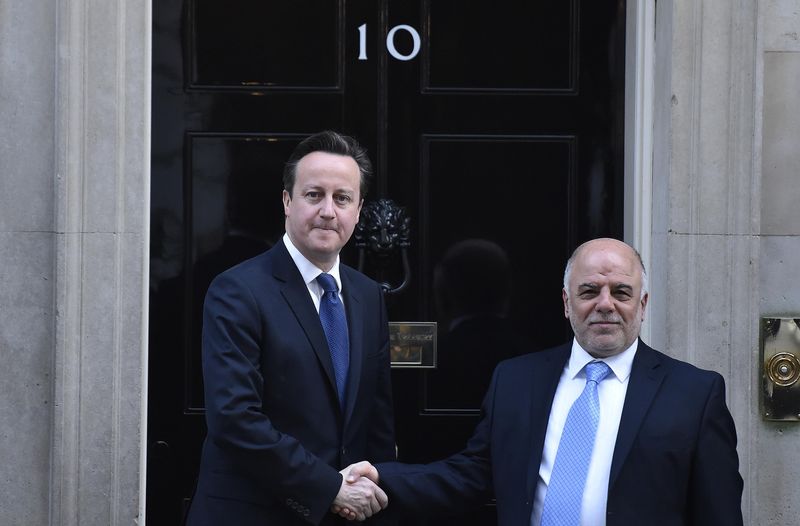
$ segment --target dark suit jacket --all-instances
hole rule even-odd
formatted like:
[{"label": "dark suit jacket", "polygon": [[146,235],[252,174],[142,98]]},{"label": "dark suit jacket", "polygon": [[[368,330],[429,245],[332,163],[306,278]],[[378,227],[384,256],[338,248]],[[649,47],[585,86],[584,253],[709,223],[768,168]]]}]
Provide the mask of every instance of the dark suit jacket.
[{"label": "dark suit jacket", "polygon": [[281,241],[274,248],[219,275],[211,284],[205,299],[202,348],[208,433],[203,448],[198,484],[188,517],[189,526],[222,525],[253,526],[339,523],[328,510],[343,481],[338,471],[359,460],[387,461],[395,458],[386,310],[379,285],[351,268],[340,265],[342,291],[347,314],[351,348],[345,411],[340,410],[328,345],[316,310],[300,273]]},{"label": "dark suit jacket", "polygon": [[[665,525],[732,526],[742,525],[741,502],[743,483],[739,474],[734,424],[725,402],[724,380],[718,373],[702,370],[651,349],[640,341],[633,364],[612,461],[607,506],[607,526]],[[505,361],[497,367],[482,408],[483,416],[465,450],[447,459],[427,465],[406,465],[394,463],[378,465],[382,483],[390,498],[390,507],[410,512],[451,513],[482,502],[495,491],[499,526],[528,526],[550,410],[559,378],[571,352],[571,344]]]}]

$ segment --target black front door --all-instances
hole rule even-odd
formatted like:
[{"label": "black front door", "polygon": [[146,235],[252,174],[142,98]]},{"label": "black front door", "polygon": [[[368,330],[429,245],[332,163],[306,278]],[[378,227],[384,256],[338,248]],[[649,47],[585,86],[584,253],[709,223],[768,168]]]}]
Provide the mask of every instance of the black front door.
[{"label": "black front door", "polygon": [[[284,230],[280,198],[282,164],[295,144],[310,133],[328,128],[354,135],[369,148],[377,176],[368,200],[391,197],[411,217],[410,286],[386,299],[392,321],[438,321],[439,360],[436,370],[398,369],[393,372],[399,454],[402,461],[425,462],[459,450],[477,421],[477,408],[497,360],[563,342],[569,335],[559,298],[565,258],[579,241],[602,235],[618,237],[622,235],[622,164],[625,6],[623,0],[509,2],[330,0],[259,1],[165,0],[154,3],[152,194],[147,523],[177,525],[194,485],[204,427],[199,345],[200,311],[206,288],[216,273],[277,243]],[[457,519],[459,524],[493,524],[491,503],[477,513]],[[376,268],[367,257],[365,273],[397,283],[403,272]],[[357,256],[351,246],[342,257],[355,267]]]}]

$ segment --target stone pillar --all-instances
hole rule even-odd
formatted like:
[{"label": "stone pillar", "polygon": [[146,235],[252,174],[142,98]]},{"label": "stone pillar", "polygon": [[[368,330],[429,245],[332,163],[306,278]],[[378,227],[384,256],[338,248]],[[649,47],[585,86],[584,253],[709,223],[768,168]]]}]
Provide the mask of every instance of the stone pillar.
[{"label": "stone pillar", "polygon": [[800,207],[798,136],[800,129],[800,60],[796,56],[771,56],[769,46],[798,48],[798,2],[794,0],[697,0],[690,2],[668,0],[657,2],[653,178],[653,243],[651,323],[654,346],[699,366],[721,372],[726,379],[729,405],[737,425],[741,471],[745,480],[744,507],[746,524],[766,526],[796,524],[800,494],[797,442],[800,437],[800,424],[780,425],[763,421],[759,413],[759,317],[766,314],[800,312],[800,286],[795,275],[800,254]]},{"label": "stone pillar", "polygon": [[[758,300],[759,314],[763,316],[798,316],[800,312],[800,280],[797,275],[800,264],[800,87],[800,2],[796,0],[768,0],[759,3],[759,20],[761,29],[756,50],[756,84],[757,104],[754,167],[760,176],[755,197],[760,199],[759,236]],[[800,423],[764,422],[759,416],[752,437],[752,499],[759,504],[752,523],[768,526],[796,524],[800,511],[800,454],[796,451],[800,438]],[[753,405],[757,408],[755,395]]]},{"label": "stone pillar", "polygon": [[54,106],[56,23],[55,10],[46,2],[0,2],[0,157],[0,314],[0,450],[3,466],[0,482],[0,525],[43,525],[48,523],[49,465],[51,438],[54,330],[55,261],[54,228]]},{"label": "stone pillar", "polygon": [[148,242],[151,7],[147,0],[62,0],[57,3],[58,25],[57,30],[55,210],[56,305],[54,364],[55,373],[52,448],[51,525],[112,525],[136,523],[143,505],[142,478],[145,432]]},{"label": "stone pillar", "polygon": [[147,250],[149,223],[150,58],[151,24],[149,0],[35,0],[0,3],[0,111],[4,125],[0,131],[0,256],[3,271],[0,275],[0,350],[4,359],[0,374],[3,398],[0,404],[0,443],[5,475],[0,481],[0,525],[128,525],[142,522],[146,379]]}]

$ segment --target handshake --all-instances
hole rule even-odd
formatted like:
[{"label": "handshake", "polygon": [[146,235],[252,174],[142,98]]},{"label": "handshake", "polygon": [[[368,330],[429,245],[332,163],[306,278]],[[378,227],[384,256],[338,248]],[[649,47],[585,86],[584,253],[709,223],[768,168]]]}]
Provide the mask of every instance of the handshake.
[{"label": "handshake", "polygon": [[331,512],[349,520],[363,521],[385,508],[388,504],[388,498],[386,494],[378,485],[379,477],[377,469],[367,461],[363,461],[351,465],[340,472],[343,478],[341,487],[331,507]]}]

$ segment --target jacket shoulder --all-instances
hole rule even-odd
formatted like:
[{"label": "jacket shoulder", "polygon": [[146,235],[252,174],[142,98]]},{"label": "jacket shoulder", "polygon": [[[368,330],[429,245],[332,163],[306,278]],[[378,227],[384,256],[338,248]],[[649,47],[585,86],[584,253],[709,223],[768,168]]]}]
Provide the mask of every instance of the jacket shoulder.
[{"label": "jacket shoulder", "polygon": [[646,359],[648,354],[665,368],[670,375],[688,380],[694,383],[710,384],[719,381],[723,381],[722,375],[716,371],[703,369],[685,361],[670,356],[662,352],[640,343],[643,347],[640,350]]},{"label": "jacket shoulder", "polygon": [[274,256],[274,247],[253,257],[245,260],[225,270],[217,275],[211,282],[211,288],[225,284],[240,283],[246,285],[260,283],[269,273],[269,269],[272,268]]},{"label": "jacket shoulder", "polygon": [[543,366],[552,362],[556,364],[560,362],[562,367],[568,357],[571,348],[569,343],[559,346],[539,351],[532,352],[504,360],[499,363],[496,368],[497,373],[502,374],[508,374],[517,371],[521,371],[525,374],[532,369]]},{"label": "jacket shoulder", "polygon": [[344,275],[350,282],[354,286],[360,289],[380,288],[380,285],[375,281],[359,271],[345,264],[340,264],[340,274]]}]

